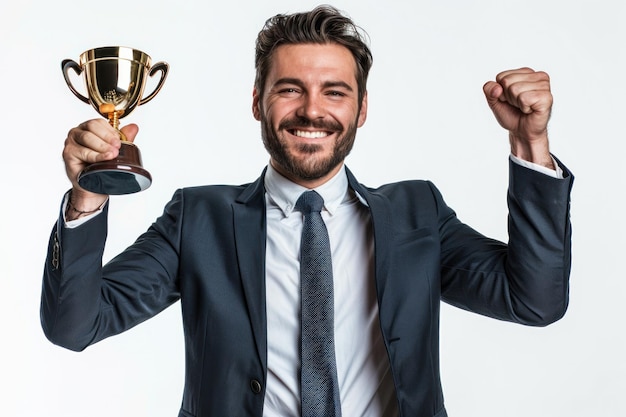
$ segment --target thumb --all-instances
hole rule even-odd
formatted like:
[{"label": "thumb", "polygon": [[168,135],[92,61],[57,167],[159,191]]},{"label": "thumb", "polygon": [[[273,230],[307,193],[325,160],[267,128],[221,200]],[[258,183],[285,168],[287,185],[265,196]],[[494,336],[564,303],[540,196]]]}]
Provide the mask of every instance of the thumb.
[{"label": "thumb", "polygon": [[492,109],[499,103],[497,102],[506,100],[503,94],[504,90],[500,84],[494,81],[490,81],[485,83],[483,87],[483,91],[489,105]]},{"label": "thumb", "polygon": [[139,130],[139,129],[138,125],[134,124],[130,124],[121,128],[120,131],[124,134],[126,138],[129,142],[133,142]]},{"label": "thumb", "polygon": [[515,125],[515,116],[510,105],[507,103],[503,88],[498,82],[490,81],[484,84],[483,89],[487,102],[493,114],[500,125],[507,130],[511,130]]}]

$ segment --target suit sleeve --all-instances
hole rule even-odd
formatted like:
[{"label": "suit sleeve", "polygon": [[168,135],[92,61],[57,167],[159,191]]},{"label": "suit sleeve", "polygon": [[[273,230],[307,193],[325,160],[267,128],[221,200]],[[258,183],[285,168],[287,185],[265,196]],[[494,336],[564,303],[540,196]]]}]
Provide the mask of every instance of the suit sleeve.
[{"label": "suit sleeve", "polygon": [[47,259],[44,270],[40,311],[42,327],[46,336],[51,342],[72,350],[79,351],[100,340],[128,329],[155,315],[179,299],[177,279],[181,222],[183,201],[181,192],[177,192],[171,202],[167,205],[163,214],[132,246],[103,266],[102,261],[107,233],[108,202],[102,213],[79,227],[71,229],[64,227],[62,215],[53,229],[50,239]]},{"label": "suit sleeve", "polygon": [[439,212],[441,251],[442,297],[444,301],[461,308],[495,318],[530,325],[541,326],[548,325],[564,316],[568,303],[571,256],[570,193],[574,176],[562,165],[565,179],[555,179],[510,162],[510,176],[507,202],[509,210],[508,222],[509,240],[508,245],[486,238],[459,221],[452,210],[443,205]]}]

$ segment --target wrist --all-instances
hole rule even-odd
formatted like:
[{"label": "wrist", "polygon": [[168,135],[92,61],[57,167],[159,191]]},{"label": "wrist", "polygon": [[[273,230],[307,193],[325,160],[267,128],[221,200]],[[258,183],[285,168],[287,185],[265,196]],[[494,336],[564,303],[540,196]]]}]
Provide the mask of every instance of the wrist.
[{"label": "wrist", "polygon": [[518,158],[553,170],[555,170],[554,161],[550,152],[547,134],[541,136],[533,139],[521,138],[510,132],[509,137],[511,149],[511,153]]},{"label": "wrist", "polygon": [[67,203],[65,211],[65,220],[68,221],[76,220],[90,215],[102,210],[108,199],[108,196],[99,194],[80,192],[75,189],[69,191],[67,198]]}]

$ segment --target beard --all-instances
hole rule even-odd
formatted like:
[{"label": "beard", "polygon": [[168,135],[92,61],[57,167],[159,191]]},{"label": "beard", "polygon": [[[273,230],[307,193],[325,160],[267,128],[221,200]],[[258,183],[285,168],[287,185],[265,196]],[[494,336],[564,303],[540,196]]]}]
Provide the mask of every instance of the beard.
[{"label": "beard", "polygon": [[[356,120],[345,129],[338,122],[330,121],[312,121],[303,117],[287,119],[281,122],[278,129],[274,129],[268,119],[262,116],[261,122],[263,143],[271,158],[288,177],[309,181],[322,178],[343,162],[350,152],[354,143],[356,135]],[[330,155],[317,155],[323,150],[323,146],[316,144],[294,144],[294,151],[290,152],[288,143],[280,133],[294,128],[309,128],[337,132],[337,137]]]}]

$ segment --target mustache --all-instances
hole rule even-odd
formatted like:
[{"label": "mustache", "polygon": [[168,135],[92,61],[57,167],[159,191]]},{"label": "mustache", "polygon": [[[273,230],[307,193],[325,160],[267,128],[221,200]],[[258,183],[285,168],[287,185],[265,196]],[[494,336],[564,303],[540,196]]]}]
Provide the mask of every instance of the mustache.
[{"label": "mustache", "polygon": [[293,117],[295,118],[286,119],[281,122],[278,127],[279,130],[291,130],[299,128],[313,128],[321,130],[332,131],[338,132],[343,130],[343,126],[336,121],[326,120],[321,119],[311,120],[305,117]]}]

